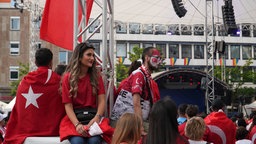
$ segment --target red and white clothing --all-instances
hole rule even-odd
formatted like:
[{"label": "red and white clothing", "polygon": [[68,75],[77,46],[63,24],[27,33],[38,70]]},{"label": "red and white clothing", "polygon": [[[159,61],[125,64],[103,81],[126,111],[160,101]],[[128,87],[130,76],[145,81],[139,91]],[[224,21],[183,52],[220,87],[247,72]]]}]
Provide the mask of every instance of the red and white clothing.
[{"label": "red and white clothing", "polygon": [[206,124],[209,128],[211,132],[210,141],[211,142],[212,142],[215,144],[235,144],[236,140],[236,127],[234,123],[228,118],[224,112],[220,111],[218,112],[213,112],[208,115],[204,120]]},{"label": "red and white clothing", "polygon": [[[189,138],[187,136],[186,138],[185,132],[186,122],[182,123],[182,124],[178,126],[178,128],[180,135],[187,139]],[[210,141],[211,136],[211,132],[209,128],[208,129],[207,125],[202,139],[206,141]]]},{"label": "red and white clothing", "polygon": [[253,126],[253,127],[249,133],[249,139],[253,142],[251,143],[256,144],[256,126]]},{"label": "red and white clothing", "polygon": [[151,78],[151,74],[148,70],[143,64],[141,67],[134,71],[132,73],[127,79],[122,82],[122,86],[112,111],[111,115],[111,119],[113,120],[117,120],[122,114],[126,112],[130,112],[132,113],[134,112],[133,105],[133,100],[132,98],[134,94],[138,94],[141,96],[141,100],[142,116],[144,120],[148,118],[148,114],[150,109],[150,103],[154,103],[160,99],[160,95],[158,87],[156,82]]},{"label": "red and white clothing", "polygon": [[59,126],[61,119],[65,116],[65,111],[64,106],[61,101],[61,96],[58,90],[60,85],[60,81],[61,79],[59,75],[46,67],[38,67],[38,69],[29,73],[23,78],[18,87],[16,97],[16,101],[7,124],[6,134],[4,140],[4,144],[22,144],[26,137],[37,136],[59,136]]}]

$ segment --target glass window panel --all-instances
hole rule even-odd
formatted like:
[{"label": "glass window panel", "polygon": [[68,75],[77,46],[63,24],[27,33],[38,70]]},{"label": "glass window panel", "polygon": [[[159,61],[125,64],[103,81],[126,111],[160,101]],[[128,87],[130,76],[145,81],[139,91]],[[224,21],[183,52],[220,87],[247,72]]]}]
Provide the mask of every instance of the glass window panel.
[{"label": "glass window panel", "polygon": [[92,42],[91,44],[94,46],[95,50],[94,50],[97,55],[100,56],[100,43],[98,42]]},{"label": "glass window panel", "polygon": [[192,50],[191,45],[182,45],[182,58],[192,58]]},{"label": "glass window panel", "polygon": [[138,43],[130,43],[129,47],[129,51],[130,53],[134,53],[133,50],[134,47],[140,47],[140,44]]},{"label": "glass window panel", "polygon": [[231,55],[231,59],[235,58],[239,58],[240,60],[240,46],[238,45],[231,45],[230,49]]},{"label": "glass window panel", "polygon": [[68,59],[67,61],[68,56],[67,58],[68,52],[66,51],[60,51],[59,54],[59,64],[68,64]]},{"label": "glass window panel", "polygon": [[195,45],[194,48],[194,59],[204,59],[204,45]]},{"label": "glass window panel", "polygon": [[252,57],[252,47],[250,46],[242,46],[242,52],[243,60],[247,60]]},{"label": "glass window panel", "polygon": [[20,17],[11,17],[10,20],[10,29],[13,30],[20,30]]},{"label": "glass window panel", "polygon": [[152,47],[153,45],[153,43],[143,43],[143,48]]},{"label": "glass window panel", "polygon": [[142,27],[142,33],[145,34],[153,34],[153,24],[143,24]]},{"label": "glass window panel", "polygon": [[126,43],[117,43],[116,48],[117,53],[116,51],[116,57],[128,57],[126,56],[127,52],[127,48]]},{"label": "glass window panel", "polygon": [[17,66],[10,66],[10,80],[18,80],[19,78],[19,67]]},{"label": "glass window panel", "polygon": [[13,55],[18,55],[20,50],[20,46],[18,45],[20,45],[19,42],[10,42],[10,54]]},{"label": "glass window panel", "polygon": [[155,24],[155,30],[154,34],[157,35],[165,35],[166,33],[166,28],[167,30],[166,25],[160,24]]},{"label": "glass window panel", "polygon": [[[97,29],[100,24],[100,20],[98,18],[89,28],[89,33],[91,33],[96,29]],[[89,23],[90,23],[95,19],[89,19]],[[96,33],[100,33],[100,29],[99,28],[96,32]]]},{"label": "glass window panel", "polygon": [[116,33],[121,33],[126,34],[127,32],[127,23],[120,22],[116,22],[117,27],[116,28]]},{"label": "glass window panel", "polygon": [[166,44],[156,44],[156,48],[159,48],[161,52],[162,58],[166,58]]},{"label": "glass window panel", "polygon": [[129,33],[132,34],[140,34],[140,23],[130,23],[129,26]]},{"label": "glass window panel", "polygon": [[177,44],[175,45],[169,45],[169,57],[172,58],[179,58],[179,45]]}]

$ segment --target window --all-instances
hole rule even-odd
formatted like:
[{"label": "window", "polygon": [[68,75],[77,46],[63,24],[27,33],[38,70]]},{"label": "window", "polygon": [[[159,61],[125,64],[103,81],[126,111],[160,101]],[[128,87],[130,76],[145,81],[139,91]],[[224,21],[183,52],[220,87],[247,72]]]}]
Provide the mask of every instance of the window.
[{"label": "window", "polygon": [[10,20],[10,30],[20,30],[20,17],[11,17]]},{"label": "window", "polygon": [[153,24],[143,24],[142,27],[142,33],[145,34],[153,34]]},{"label": "window", "polygon": [[182,45],[182,58],[192,58],[192,52],[191,45]]},{"label": "window", "polygon": [[153,47],[153,43],[143,43],[143,48],[152,47]]},{"label": "window", "polygon": [[156,44],[156,48],[160,49],[161,54],[162,58],[166,58],[166,44]]},{"label": "window", "polygon": [[121,33],[126,34],[127,32],[127,24],[122,22],[116,22],[117,26],[116,29],[116,33]]},{"label": "window", "polygon": [[243,60],[247,60],[252,57],[252,47],[248,45],[246,46],[242,46],[242,54],[243,58],[242,56]]},{"label": "window", "polygon": [[[95,21],[94,22],[89,28],[89,33],[91,33],[96,29],[97,29],[100,24],[100,20],[98,19]],[[95,19],[89,19],[89,23],[90,23]],[[99,28],[96,32],[96,33],[100,33],[100,29]]]},{"label": "window", "polygon": [[10,66],[10,80],[18,80],[19,78],[19,66]]},{"label": "window", "polygon": [[68,52],[66,51],[60,51],[59,54],[59,64],[68,64]]},{"label": "window", "polygon": [[133,50],[134,47],[140,47],[140,44],[138,43],[130,43],[129,47],[129,51],[130,53],[134,53]]},{"label": "window", "polygon": [[239,58],[240,60],[240,46],[238,45],[231,45],[230,49],[231,53],[231,59],[235,58]]},{"label": "window", "polygon": [[161,24],[156,24],[154,27],[154,31],[155,29],[154,34],[157,35],[165,35],[166,33],[166,26]]},{"label": "window", "polygon": [[204,59],[204,45],[195,45],[194,48],[194,59]]},{"label": "window", "polygon": [[138,23],[130,23],[129,26],[129,33],[132,34],[140,34],[140,24]]},{"label": "window", "polygon": [[197,25],[194,25],[194,35],[204,35],[204,25],[199,24],[195,24]]},{"label": "window", "polygon": [[179,58],[179,45],[177,44],[175,45],[169,45],[169,57],[172,58]]},{"label": "window", "polygon": [[[94,46],[95,50],[94,50],[97,55],[100,56],[100,42],[92,42],[91,44]],[[108,44],[107,43],[107,45],[108,45]]]},{"label": "window", "polygon": [[10,55],[19,55],[20,47],[20,43],[18,42],[10,42]]},{"label": "window", "polygon": [[127,48],[126,43],[117,43],[116,48],[117,53],[116,51],[116,57],[128,57],[126,56],[127,52]]}]

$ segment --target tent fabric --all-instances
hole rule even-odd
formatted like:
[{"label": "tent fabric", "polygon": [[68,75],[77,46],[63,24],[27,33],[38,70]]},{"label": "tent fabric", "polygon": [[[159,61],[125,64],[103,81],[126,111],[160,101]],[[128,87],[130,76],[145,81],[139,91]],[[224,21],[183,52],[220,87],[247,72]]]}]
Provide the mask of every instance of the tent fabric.
[{"label": "tent fabric", "polygon": [[[149,0],[118,0],[114,2],[114,15],[115,21],[130,22],[146,23],[163,24],[205,24],[205,7],[206,5],[205,0],[183,0],[184,6],[187,11],[186,15],[180,19],[175,12],[171,0],[153,0],[155,1]],[[256,23],[256,19],[255,10],[254,6],[256,5],[256,0],[233,0],[232,2],[234,7],[234,11],[236,23]],[[213,2],[214,8],[215,14],[214,12],[215,21],[218,22],[223,23],[222,15],[221,6],[225,4],[223,0],[218,0]],[[92,10],[91,14],[91,18],[95,18],[102,10],[97,4],[94,4]],[[44,6],[45,0],[39,0],[42,7]],[[98,0],[98,2],[103,3],[103,0]]]},{"label": "tent fabric", "polygon": [[[187,13],[184,17],[180,18],[175,14],[171,0],[128,0],[130,1],[124,0],[119,0],[114,2],[114,16],[115,20],[125,22],[138,22],[143,23],[166,24],[205,24],[205,13],[206,1],[200,0],[183,0],[185,9],[187,9]],[[255,10],[254,5],[256,5],[256,0],[233,0],[234,11],[236,23],[255,23],[256,21]],[[218,0],[213,2],[214,18],[216,22],[223,23],[221,7],[225,4],[223,0]],[[98,5],[93,5],[91,17],[95,17],[101,10]]]},{"label": "tent fabric", "polygon": [[248,109],[256,109],[256,101],[255,101],[250,104],[245,105],[245,108]]},{"label": "tent fabric", "polygon": [[12,110],[16,101],[16,97],[14,97],[9,104],[8,104],[4,107],[4,111],[7,112],[13,111]]}]

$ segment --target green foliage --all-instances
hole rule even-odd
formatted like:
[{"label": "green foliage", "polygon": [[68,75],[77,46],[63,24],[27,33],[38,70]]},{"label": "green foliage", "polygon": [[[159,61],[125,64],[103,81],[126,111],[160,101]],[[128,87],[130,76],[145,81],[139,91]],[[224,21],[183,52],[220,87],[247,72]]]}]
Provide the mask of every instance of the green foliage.
[{"label": "green foliage", "polygon": [[11,89],[11,96],[15,96],[16,94],[17,89],[20,82],[25,75],[28,74],[29,70],[29,64],[25,64],[19,63],[19,80],[15,81],[12,81],[10,85]]},{"label": "green foliage", "polygon": [[128,68],[122,63],[117,63],[116,66],[116,79],[118,84],[124,79],[127,77],[128,77]]},{"label": "green foliage", "polygon": [[[255,91],[253,88],[249,88],[243,87],[241,86],[246,82],[255,82],[256,74],[256,72],[253,72],[250,66],[253,62],[252,63],[252,59],[250,59],[246,61],[246,62],[243,66],[227,67],[225,70],[226,79],[223,81],[229,84],[233,91],[232,92],[232,100],[234,100],[238,98],[238,96],[247,96],[247,97],[255,95]],[[222,74],[222,70],[220,66],[216,66],[214,70],[215,76],[216,77],[220,79],[221,79]]]},{"label": "green foliage", "polygon": [[134,47],[133,47],[132,51],[134,52],[128,52],[129,56],[129,60],[132,62],[138,60],[142,57],[143,50],[144,49],[137,46],[136,46]]}]

